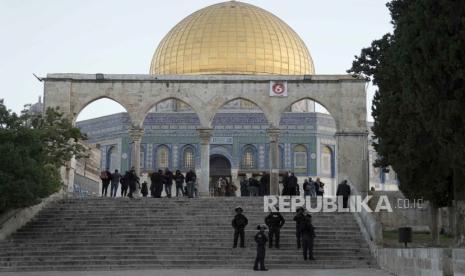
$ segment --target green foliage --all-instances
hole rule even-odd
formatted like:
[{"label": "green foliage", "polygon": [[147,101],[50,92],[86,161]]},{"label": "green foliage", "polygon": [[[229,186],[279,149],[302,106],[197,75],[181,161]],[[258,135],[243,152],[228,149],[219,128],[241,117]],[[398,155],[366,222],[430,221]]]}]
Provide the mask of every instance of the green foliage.
[{"label": "green foliage", "polygon": [[28,206],[36,203],[40,199],[46,197],[52,193],[58,191],[62,185],[59,170],[74,154],[78,158],[83,157],[86,148],[74,142],[85,138],[78,129],[73,127],[70,121],[62,116],[58,110],[48,109],[44,116],[32,116],[25,114],[20,116],[7,110],[5,106],[0,105],[0,213],[9,209]]},{"label": "green foliage", "polygon": [[454,186],[465,185],[456,176],[465,174],[465,86],[465,0],[394,0],[387,4],[391,12],[394,33],[385,35],[382,39],[374,41],[370,47],[363,49],[348,72],[370,79],[378,86],[373,103],[373,116],[375,120],[373,130],[376,140],[374,146],[380,157],[374,165],[383,167],[391,165],[398,175],[401,189],[408,198],[422,197],[431,201],[436,207],[450,205],[453,198]]}]

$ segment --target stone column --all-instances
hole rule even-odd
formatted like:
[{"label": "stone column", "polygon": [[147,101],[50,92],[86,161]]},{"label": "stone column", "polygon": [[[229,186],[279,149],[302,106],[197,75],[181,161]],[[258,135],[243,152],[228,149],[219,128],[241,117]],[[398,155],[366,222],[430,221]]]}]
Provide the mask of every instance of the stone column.
[{"label": "stone column", "polygon": [[210,162],[210,139],[212,135],[213,129],[211,128],[197,128],[200,139],[200,147],[201,153],[200,157],[201,161],[201,171],[200,176],[197,182],[197,186],[198,190],[200,196],[207,197],[209,196]]},{"label": "stone column", "polygon": [[279,159],[278,161],[279,155],[279,142],[280,128],[270,128],[266,131],[269,137],[270,144],[269,151],[269,157],[270,179],[270,195],[279,195]]},{"label": "stone column", "polygon": [[129,135],[132,140],[131,166],[135,168],[136,173],[140,178],[140,149],[142,137],[144,133],[144,129],[140,128],[131,128],[129,131]]},{"label": "stone column", "polygon": [[363,195],[367,193],[369,188],[369,178],[368,155],[368,132],[336,132],[337,148],[337,184],[346,179],[359,190],[358,191]]}]

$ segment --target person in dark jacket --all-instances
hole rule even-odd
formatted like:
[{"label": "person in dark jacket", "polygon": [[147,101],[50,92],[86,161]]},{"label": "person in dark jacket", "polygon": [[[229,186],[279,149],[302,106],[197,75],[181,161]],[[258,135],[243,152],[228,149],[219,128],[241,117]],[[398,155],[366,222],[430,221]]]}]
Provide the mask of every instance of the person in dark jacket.
[{"label": "person in dark jacket", "polygon": [[322,182],[321,182],[320,178],[317,178],[315,182],[316,183],[315,187],[317,188],[316,192],[317,196],[323,196],[324,194],[324,185],[326,185]]},{"label": "person in dark jacket", "polygon": [[297,248],[300,249],[301,249],[302,231],[302,227],[305,221],[305,215],[304,213],[305,211],[303,207],[299,207],[296,211],[297,211],[297,214],[295,215],[293,219],[296,223],[296,230]]},{"label": "person in dark jacket", "polygon": [[225,177],[224,181],[226,182],[225,191],[225,196],[228,197],[232,197],[236,196],[236,192],[237,188],[233,183],[230,183]]},{"label": "person in dark jacket", "polygon": [[122,176],[120,180],[121,186],[121,197],[125,197],[127,196],[128,188],[129,183],[128,185],[129,172],[127,170],[124,175],[125,176]]},{"label": "person in dark jacket", "polygon": [[172,194],[173,174],[168,168],[166,168],[164,173],[164,177],[165,191],[167,197],[170,198],[171,198]]},{"label": "person in dark jacket", "polygon": [[187,188],[187,193],[189,198],[194,198],[196,179],[196,175],[194,171],[193,170],[189,170],[189,171],[186,175],[185,179]]},{"label": "person in dark jacket", "polygon": [[279,208],[276,212],[270,212],[270,213],[265,219],[265,224],[268,226],[269,230],[269,248],[273,248],[273,235],[275,239],[275,248],[279,249],[280,247],[279,243],[280,239],[280,231],[281,227],[285,224],[285,220],[283,216],[279,213]]},{"label": "person in dark jacket", "polygon": [[248,187],[249,195],[252,196],[258,196],[259,194],[259,189],[260,183],[255,178],[251,177],[250,177],[248,181]]},{"label": "person in dark jacket", "polygon": [[122,176],[119,174],[118,170],[115,170],[113,174],[111,174],[111,185],[110,196],[112,197],[116,197],[117,190]]},{"label": "person in dark jacket", "polygon": [[342,196],[343,200],[343,208],[348,208],[348,200],[351,193],[351,189],[349,185],[347,184],[347,180],[343,180],[338,186],[337,189],[336,196]]},{"label": "person in dark jacket", "polygon": [[260,181],[260,189],[259,194],[260,196],[269,195],[270,193],[270,176],[268,173],[264,172],[263,171]]},{"label": "person in dark jacket", "polygon": [[141,193],[144,196],[142,197],[147,197],[148,193],[148,190],[147,183],[145,180],[142,184]]},{"label": "person in dark jacket", "polygon": [[244,210],[240,207],[236,207],[235,210],[236,214],[233,220],[232,221],[232,226],[234,229],[234,233],[233,248],[237,248],[237,242],[240,235],[240,247],[243,248],[245,247],[244,240],[245,234],[244,230],[247,224],[248,224],[248,219],[242,214]]},{"label": "person in dark jacket", "polygon": [[303,252],[304,261],[305,259],[306,261],[308,256],[310,260],[315,260],[313,254],[313,247],[315,235],[315,230],[312,224],[311,220],[311,216],[312,215],[308,214],[305,217],[305,221],[303,222],[302,229]]},{"label": "person in dark jacket", "polygon": [[266,244],[268,240],[265,233],[266,227],[265,225],[258,225],[257,228],[259,231],[255,236],[255,241],[257,245],[257,253],[253,269],[256,271],[259,270],[264,271],[269,270],[265,268],[265,264],[264,264],[266,249]]},{"label": "person in dark jacket", "polygon": [[240,185],[241,198],[242,197],[244,197],[249,196],[248,187],[248,181],[246,177],[245,177],[241,180]]},{"label": "person in dark jacket", "polygon": [[111,179],[111,173],[109,170],[109,168],[106,168],[106,170],[101,172],[100,177],[100,178],[102,182],[102,197],[105,196],[106,198],[107,194],[108,186],[110,185]]},{"label": "person in dark jacket", "polygon": [[150,178],[152,183],[151,186],[151,191],[152,197],[157,198],[161,198],[161,194],[163,189],[163,182],[164,178],[162,174],[162,170],[158,170],[157,172],[153,173],[152,174]]},{"label": "person in dark jacket", "polygon": [[298,184],[297,177],[293,174],[295,173],[291,172],[289,177],[288,179],[288,183],[289,195],[292,196],[297,195]]},{"label": "person in dark jacket", "polygon": [[317,196],[322,196],[322,193],[320,191],[320,184],[316,181],[314,181],[313,184],[314,184],[315,194]]},{"label": "person in dark jacket", "polygon": [[136,191],[139,184],[140,186],[139,179],[139,178],[136,173],[134,168],[133,166],[129,172],[128,177],[129,192],[128,196],[129,198],[133,198],[133,195]]},{"label": "person in dark jacket", "polygon": [[183,186],[185,178],[183,174],[179,171],[181,170],[176,170],[174,177],[175,182],[176,186],[176,197],[182,197],[183,195]]}]

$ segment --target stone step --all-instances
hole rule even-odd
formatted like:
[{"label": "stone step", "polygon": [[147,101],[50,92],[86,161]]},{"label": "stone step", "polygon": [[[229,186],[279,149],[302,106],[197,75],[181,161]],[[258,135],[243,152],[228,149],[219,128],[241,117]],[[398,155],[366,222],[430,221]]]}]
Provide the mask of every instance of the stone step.
[{"label": "stone step", "polygon": [[[268,213],[263,211],[263,198],[251,198],[160,199],[144,198],[133,199],[121,198],[114,199],[108,198],[67,199],[50,205],[44,209],[31,221],[4,242],[0,242],[0,271],[30,271],[109,270],[173,268],[251,268],[256,252],[254,238],[256,224],[263,223],[265,217]],[[281,249],[267,249],[267,260],[269,268],[341,268],[370,267],[376,266],[352,213],[317,213],[312,215],[317,237],[315,241],[314,251],[317,262],[303,262],[301,250],[296,249],[294,213],[283,213],[286,223],[281,231]],[[241,205],[249,221],[245,239],[247,248],[232,249],[233,230],[231,224],[235,207]]]}]

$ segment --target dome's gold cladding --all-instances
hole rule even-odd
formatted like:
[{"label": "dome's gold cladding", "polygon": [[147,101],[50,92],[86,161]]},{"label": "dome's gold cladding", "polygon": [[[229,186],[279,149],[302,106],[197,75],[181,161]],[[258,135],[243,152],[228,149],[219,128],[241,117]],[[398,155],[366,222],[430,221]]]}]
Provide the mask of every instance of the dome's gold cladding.
[{"label": "dome's gold cladding", "polygon": [[296,33],[285,23],[277,17],[262,9],[252,5],[240,2],[232,1],[213,5],[200,10],[188,16],[175,26],[164,38],[159,45],[153,57],[150,70],[150,74],[266,74],[297,75],[314,74],[313,61],[304,43]]}]

